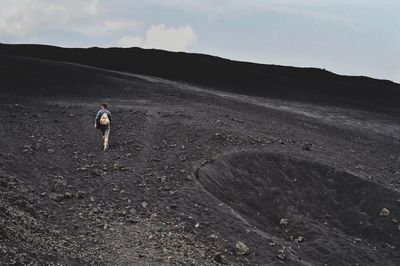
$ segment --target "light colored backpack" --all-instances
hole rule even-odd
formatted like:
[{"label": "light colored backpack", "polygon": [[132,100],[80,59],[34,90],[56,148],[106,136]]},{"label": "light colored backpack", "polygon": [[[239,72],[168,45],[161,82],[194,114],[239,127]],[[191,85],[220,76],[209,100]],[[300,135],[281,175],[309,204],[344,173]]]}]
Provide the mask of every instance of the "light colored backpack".
[{"label": "light colored backpack", "polygon": [[104,126],[108,126],[110,123],[108,116],[106,113],[103,113],[100,119],[100,125]]}]

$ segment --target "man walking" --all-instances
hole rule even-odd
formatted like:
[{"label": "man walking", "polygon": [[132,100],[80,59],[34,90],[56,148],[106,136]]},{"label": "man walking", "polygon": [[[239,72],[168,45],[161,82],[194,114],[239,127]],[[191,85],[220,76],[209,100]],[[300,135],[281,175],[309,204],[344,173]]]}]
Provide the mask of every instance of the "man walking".
[{"label": "man walking", "polygon": [[103,141],[102,142],[102,146],[105,152],[108,148],[108,143],[110,131],[111,119],[111,114],[109,110],[107,110],[107,106],[106,102],[101,104],[101,109],[98,111],[95,119],[95,123],[94,127],[100,129],[102,134]]}]

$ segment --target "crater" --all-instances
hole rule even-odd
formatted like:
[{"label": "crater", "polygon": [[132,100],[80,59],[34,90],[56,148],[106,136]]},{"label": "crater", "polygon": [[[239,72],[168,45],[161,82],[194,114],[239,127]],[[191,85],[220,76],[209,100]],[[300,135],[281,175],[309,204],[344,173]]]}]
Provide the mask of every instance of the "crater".
[{"label": "crater", "polygon": [[[258,229],[288,241],[299,235],[303,236],[309,245],[314,245],[317,250],[325,250],[323,242],[336,242],[338,249],[345,248],[346,244],[338,243],[343,242],[361,241],[367,245],[379,242],[395,249],[400,247],[400,235],[399,226],[396,222],[399,218],[400,193],[353,174],[318,163],[279,154],[255,152],[242,152],[223,155],[214,162],[205,165],[198,169],[198,182],[211,194],[232,208],[243,218]],[[384,207],[390,210],[390,215],[384,217],[379,214]],[[280,225],[281,219],[287,219],[288,225]],[[336,253],[331,249],[323,253]]]}]

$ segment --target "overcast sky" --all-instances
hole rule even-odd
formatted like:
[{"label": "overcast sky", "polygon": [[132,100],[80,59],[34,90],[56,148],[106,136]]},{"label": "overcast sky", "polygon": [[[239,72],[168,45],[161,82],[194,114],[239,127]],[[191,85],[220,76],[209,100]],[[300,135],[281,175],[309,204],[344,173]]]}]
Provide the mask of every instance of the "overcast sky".
[{"label": "overcast sky", "polygon": [[135,46],[160,49],[210,54],[232,59],[272,64],[323,68],[340,74],[353,75],[363,75],[400,82],[400,0],[394,0],[201,0],[34,0],[0,0],[0,43],[36,43],[56,45],[66,47],[89,47],[93,46],[106,47],[128,47]]}]

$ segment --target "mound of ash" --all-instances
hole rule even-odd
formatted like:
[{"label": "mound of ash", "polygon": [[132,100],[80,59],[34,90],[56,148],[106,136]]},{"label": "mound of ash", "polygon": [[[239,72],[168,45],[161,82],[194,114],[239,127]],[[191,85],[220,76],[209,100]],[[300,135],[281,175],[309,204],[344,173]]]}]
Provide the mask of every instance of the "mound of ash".
[{"label": "mound of ash", "polygon": [[276,154],[249,152],[242,152],[222,156],[217,161],[205,165],[198,170],[198,179],[201,185],[210,193],[233,209],[250,224],[273,238],[279,239],[285,245],[293,245],[299,248],[294,254],[304,259],[312,259],[308,256],[312,254],[316,261],[330,263],[357,263],[348,259],[352,249],[359,262],[370,264],[379,261],[382,254],[394,252],[400,245],[400,237],[397,220],[400,216],[399,207],[400,193],[391,190],[363,178],[315,162],[311,162]]},{"label": "mound of ash", "polygon": [[382,112],[399,113],[398,100],[400,93],[400,85],[387,80],[378,80],[366,77],[346,76],[338,75],[322,69],[310,68],[301,68],[273,65],[267,65],[234,61],[207,55],[168,52],[160,50],[135,48],[99,48],[95,47],[86,49],[76,48],[64,48],[42,45],[14,45],[0,44],[0,55],[10,55],[76,63],[127,72],[160,77],[205,86],[219,90],[246,95],[320,104],[325,105],[350,107]]}]

